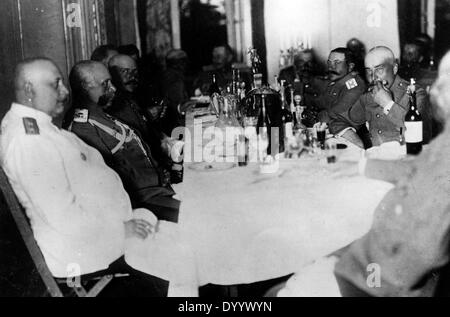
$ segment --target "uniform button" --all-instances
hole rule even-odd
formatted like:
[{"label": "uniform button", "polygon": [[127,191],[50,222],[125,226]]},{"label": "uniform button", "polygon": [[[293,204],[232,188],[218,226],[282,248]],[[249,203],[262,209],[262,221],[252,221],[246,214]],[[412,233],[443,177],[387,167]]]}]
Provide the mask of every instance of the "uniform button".
[{"label": "uniform button", "polygon": [[380,114],[376,114],[376,118],[380,118],[381,117]]},{"label": "uniform button", "polygon": [[382,134],[382,130],[378,130],[378,134]]}]

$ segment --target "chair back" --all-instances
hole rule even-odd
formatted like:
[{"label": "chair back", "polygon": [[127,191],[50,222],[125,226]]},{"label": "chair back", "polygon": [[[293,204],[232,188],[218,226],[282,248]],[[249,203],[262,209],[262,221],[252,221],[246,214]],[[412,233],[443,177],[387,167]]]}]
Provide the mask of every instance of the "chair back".
[{"label": "chair back", "polygon": [[41,278],[45,285],[50,296],[55,297],[63,297],[63,295],[48,267],[37,243],[34,237],[32,229],[27,217],[16,196],[3,169],[0,166],[0,189],[8,209],[12,216],[16,224],[21,236]]}]

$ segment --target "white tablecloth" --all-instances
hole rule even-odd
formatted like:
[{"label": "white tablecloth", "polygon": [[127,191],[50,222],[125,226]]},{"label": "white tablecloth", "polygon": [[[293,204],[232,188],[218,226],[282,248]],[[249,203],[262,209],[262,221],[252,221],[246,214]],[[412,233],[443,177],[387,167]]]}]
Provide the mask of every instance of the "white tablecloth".
[{"label": "white tablecloth", "polygon": [[[340,178],[333,178],[335,165],[328,165],[322,160],[310,157],[297,160],[281,160],[279,173],[272,175],[261,175],[257,164],[220,171],[204,172],[192,169],[192,164],[186,165],[184,183],[175,188],[181,201],[180,224],[187,240],[195,252],[199,279],[202,286],[206,284],[231,285],[252,283],[288,275],[295,272],[312,261],[344,247],[367,232],[370,228],[374,209],[383,197],[392,186],[386,183],[367,179],[359,176]],[[342,153],[340,161],[353,150]]]}]

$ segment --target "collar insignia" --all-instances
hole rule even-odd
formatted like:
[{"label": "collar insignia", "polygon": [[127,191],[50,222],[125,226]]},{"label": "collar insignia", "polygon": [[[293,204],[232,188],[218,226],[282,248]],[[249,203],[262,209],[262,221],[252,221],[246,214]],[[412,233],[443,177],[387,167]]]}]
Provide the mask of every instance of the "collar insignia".
[{"label": "collar insignia", "polygon": [[87,123],[88,121],[89,115],[89,111],[86,109],[77,109],[74,114],[74,119],[73,121],[77,123]]},{"label": "collar insignia", "polygon": [[358,87],[358,84],[355,78],[353,78],[349,80],[345,83],[348,90],[354,89],[354,88]]},{"label": "collar insignia", "polygon": [[39,127],[38,127],[36,119],[27,117],[23,117],[23,122],[26,134],[29,135],[39,135],[40,133]]}]

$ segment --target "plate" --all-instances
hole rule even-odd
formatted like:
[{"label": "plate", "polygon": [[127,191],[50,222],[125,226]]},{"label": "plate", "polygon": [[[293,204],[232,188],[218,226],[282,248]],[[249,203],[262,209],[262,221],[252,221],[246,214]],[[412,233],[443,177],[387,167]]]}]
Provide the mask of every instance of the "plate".
[{"label": "plate", "polygon": [[211,163],[204,162],[200,163],[195,163],[187,167],[190,169],[195,171],[204,172],[212,172],[228,170],[236,167],[237,165],[234,163],[225,163],[227,162],[219,163],[215,162]]}]

